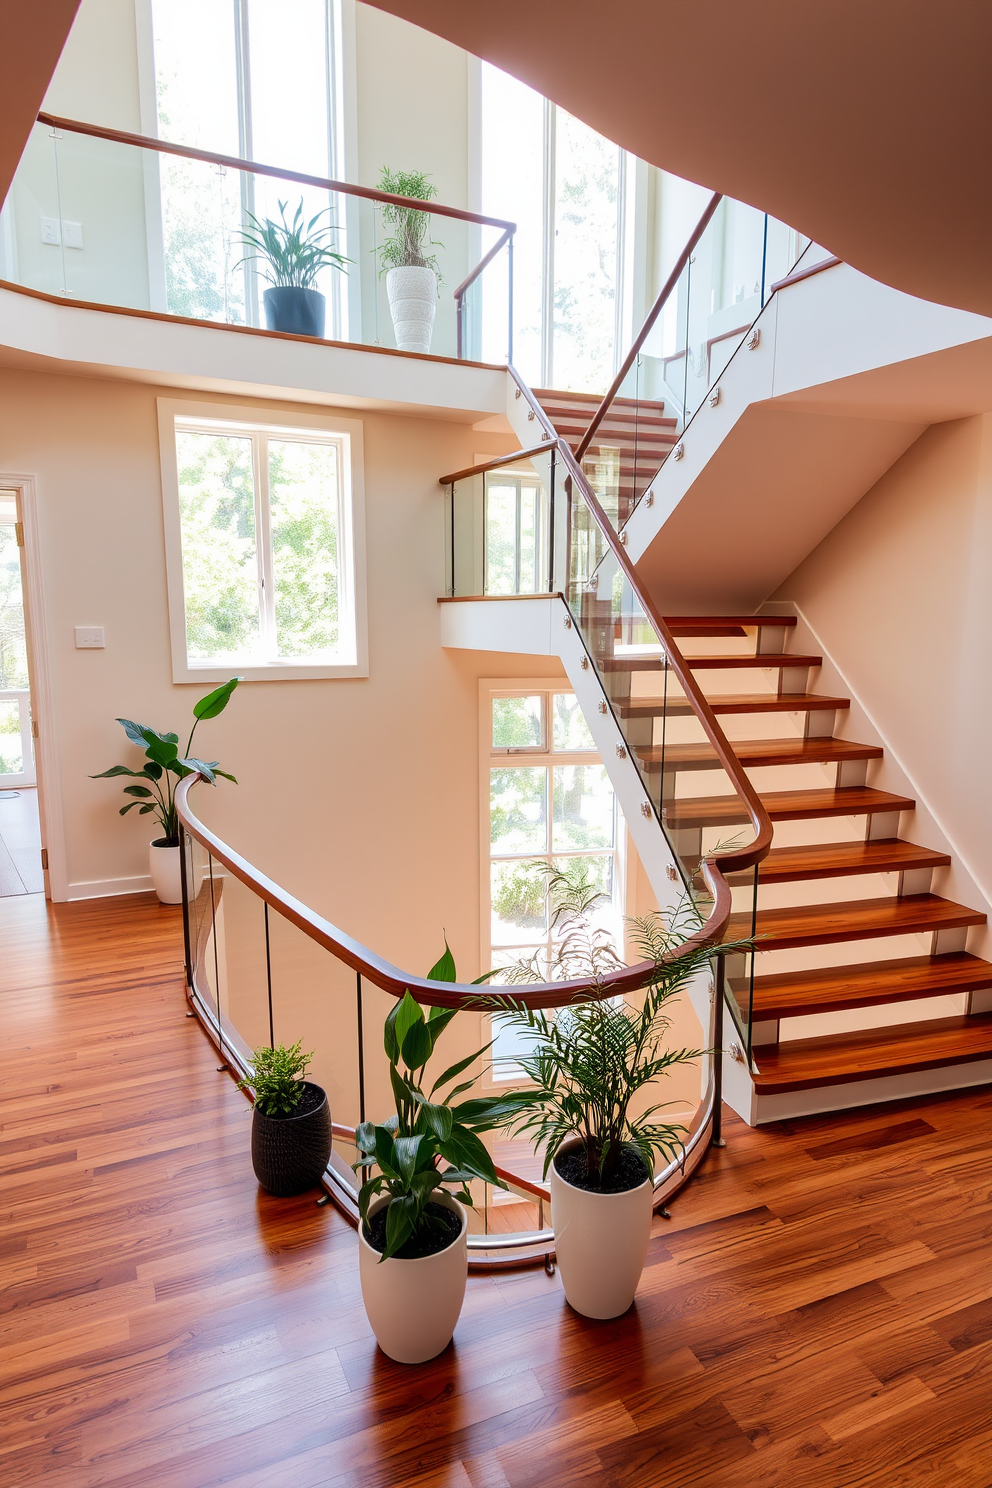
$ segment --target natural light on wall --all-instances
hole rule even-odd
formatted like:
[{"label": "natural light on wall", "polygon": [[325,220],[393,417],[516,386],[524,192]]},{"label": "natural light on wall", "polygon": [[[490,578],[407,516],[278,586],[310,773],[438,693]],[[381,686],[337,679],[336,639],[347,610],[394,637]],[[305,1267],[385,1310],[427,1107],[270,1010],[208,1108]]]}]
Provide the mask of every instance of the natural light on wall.
[{"label": "natural light on wall", "polygon": [[178,613],[183,669],[199,678],[212,669],[242,668],[268,675],[362,675],[356,576],[354,437],[349,430],[262,424],[236,420],[176,412],[163,400],[163,455],[170,446],[175,460],[162,458],[174,637]]}]

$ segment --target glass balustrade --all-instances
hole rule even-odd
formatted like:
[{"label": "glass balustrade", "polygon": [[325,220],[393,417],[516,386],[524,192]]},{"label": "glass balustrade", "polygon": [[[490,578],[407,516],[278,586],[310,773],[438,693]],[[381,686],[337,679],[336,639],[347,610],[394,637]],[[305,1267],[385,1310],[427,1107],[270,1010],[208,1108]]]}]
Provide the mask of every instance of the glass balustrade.
[{"label": "glass balustrade", "polygon": [[445,528],[446,532],[448,593],[457,596],[482,595],[499,596],[544,594],[554,588],[556,526],[552,514],[559,515],[557,538],[560,549],[565,533],[560,521],[563,510],[555,501],[556,453],[553,445],[542,450],[463,473],[447,486]]}]

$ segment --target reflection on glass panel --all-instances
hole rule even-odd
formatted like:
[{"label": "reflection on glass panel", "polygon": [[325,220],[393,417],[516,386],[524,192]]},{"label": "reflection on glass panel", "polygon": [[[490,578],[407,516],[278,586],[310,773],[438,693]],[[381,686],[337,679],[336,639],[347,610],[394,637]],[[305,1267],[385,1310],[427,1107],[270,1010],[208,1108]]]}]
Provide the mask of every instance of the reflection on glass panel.
[{"label": "reflection on glass panel", "polygon": [[547,769],[543,767],[514,767],[493,768],[490,773],[491,807],[491,848],[494,853],[546,852],[547,848]]},{"label": "reflection on glass panel", "polygon": [[612,847],[614,838],[614,797],[607,773],[603,765],[561,765],[554,768],[553,850]]},{"label": "reflection on glass panel", "polygon": [[556,122],[555,240],[554,249],[553,386],[562,389],[605,390],[613,374],[616,304],[620,149],[559,107]]},{"label": "reflection on glass panel", "polygon": [[245,659],[259,647],[258,583],[251,439],[189,432],[176,430],[188,657],[191,662]]},{"label": "reflection on glass panel", "polygon": [[553,747],[556,751],[591,750],[595,749],[595,744],[577,700],[573,693],[554,695]]},{"label": "reflection on glass panel", "polygon": [[492,698],[492,745],[493,749],[540,748],[543,743],[543,696]]},{"label": "reflection on glass panel", "polygon": [[544,941],[548,928],[546,876],[543,865],[529,861],[498,861],[491,864],[492,942],[493,946]]},{"label": "reflection on glass panel", "polygon": [[486,592],[490,594],[536,593],[541,588],[539,570],[540,536],[540,488],[537,479],[494,473],[486,478]]},{"label": "reflection on glass panel", "polygon": [[24,769],[24,764],[18,703],[16,699],[0,699],[0,774],[21,774]]},{"label": "reflection on glass panel", "polygon": [[337,446],[330,444],[308,444],[270,439],[268,443],[272,546],[277,652],[280,657],[332,658],[339,650],[339,570],[338,547],[339,474]]}]

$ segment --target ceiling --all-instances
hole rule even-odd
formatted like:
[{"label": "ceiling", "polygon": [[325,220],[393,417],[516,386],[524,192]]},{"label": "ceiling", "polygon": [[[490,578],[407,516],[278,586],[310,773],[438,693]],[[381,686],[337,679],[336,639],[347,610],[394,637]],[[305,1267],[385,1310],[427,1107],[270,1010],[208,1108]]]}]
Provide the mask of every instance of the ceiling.
[{"label": "ceiling", "polygon": [[992,37],[992,5],[983,0],[845,0],[797,5],[794,0],[707,0],[706,4],[669,0],[614,0],[606,12],[599,0],[509,0],[489,6],[459,0],[378,0],[377,7],[425,27],[512,73],[624,147],[659,167],[757,206],[802,231],[862,272],[917,296],[985,314],[992,314],[992,137],[988,98]]},{"label": "ceiling", "polygon": [[6,195],[74,19],[80,0],[52,0],[31,4],[21,0],[0,0],[0,203]]}]

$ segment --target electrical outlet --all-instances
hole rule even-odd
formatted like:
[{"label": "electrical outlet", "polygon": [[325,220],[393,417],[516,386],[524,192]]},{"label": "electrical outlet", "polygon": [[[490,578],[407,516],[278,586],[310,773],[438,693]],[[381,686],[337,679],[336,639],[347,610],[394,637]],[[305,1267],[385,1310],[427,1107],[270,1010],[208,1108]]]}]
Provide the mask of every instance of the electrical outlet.
[{"label": "electrical outlet", "polygon": [[81,222],[64,221],[62,225],[63,229],[63,240],[66,248],[79,250],[83,249],[83,230]]},{"label": "electrical outlet", "polygon": [[105,629],[101,626],[75,626],[74,631],[76,649],[99,649],[105,647]]},{"label": "electrical outlet", "polygon": [[43,244],[59,245],[61,241],[60,223],[58,218],[41,216],[40,223],[41,240]]}]

